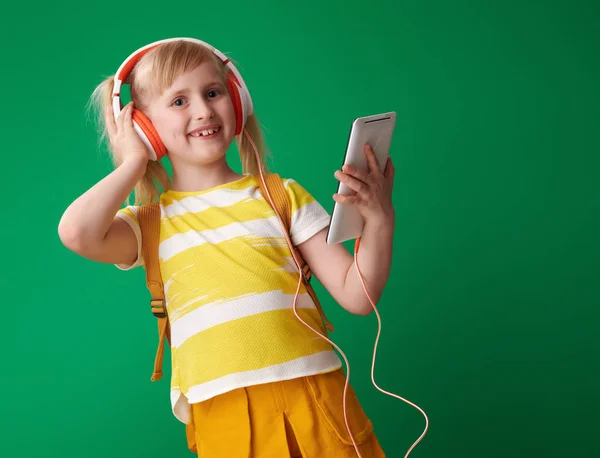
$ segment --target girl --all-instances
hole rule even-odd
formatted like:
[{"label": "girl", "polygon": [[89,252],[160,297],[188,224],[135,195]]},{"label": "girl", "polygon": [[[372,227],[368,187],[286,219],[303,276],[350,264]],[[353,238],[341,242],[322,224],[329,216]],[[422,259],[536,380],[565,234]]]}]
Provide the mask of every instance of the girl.
[{"label": "girl", "polygon": [[[182,423],[194,425],[195,445],[199,457],[302,457],[306,458],[385,457],[369,421],[352,390],[348,387],[346,418],[342,408],[346,381],[341,362],[330,343],[307,328],[292,312],[293,301],[302,320],[322,334],[326,332],[311,297],[302,286],[294,298],[299,276],[282,228],[259,190],[257,176],[267,171],[262,135],[246,88],[232,63],[211,46],[193,39],[169,39],[146,46],[143,52],[126,62],[132,102],[123,108],[113,105],[114,77],[106,78],[92,94],[91,102],[103,113],[102,138],[108,137],[116,169],[68,206],[59,224],[59,236],[67,248],[89,259],[128,270],[144,264],[137,211],[140,205],[159,200],[161,212],[159,256],[171,333],[171,397],[173,413]],[[364,291],[352,257],[342,245],[327,245],[325,238],[330,215],[296,180],[286,178],[283,185],[292,205],[291,242],[298,248],[314,274],[340,305],[353,314],[368,315],[373,309]],[[389,275],[395,215],[391,200],[394,170],[390,161],[382,175],[371,148],[364,149],[370,165],[370,173],[349,169],[334,174],[357,192],[355,196],[333,195],[342,204],[357,205],[366,222],[361,241],[361,271],[375,304]],[[237,144],[244,173],[238,174],[226,162],[226,152],[234,139]],[[165,152],[172,166],[172,181],[159,160]],[[149,141],[140,132],[140,124],[154,126]],[[136,204],[119,209],[133,190]]]}]

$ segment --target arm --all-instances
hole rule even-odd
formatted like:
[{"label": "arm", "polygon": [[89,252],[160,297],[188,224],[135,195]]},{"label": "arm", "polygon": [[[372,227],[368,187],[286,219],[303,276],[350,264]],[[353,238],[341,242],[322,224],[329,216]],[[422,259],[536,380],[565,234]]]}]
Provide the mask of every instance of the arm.
[{"label": "arm", "polygon": [[106,111],[106,126],[112,148],[120,159],[121,165],[111,173],[74,201],[63,214],[58,227],[59,237],[66,247],[86,258],[100,262],[116,264],[132,264],[137,259],[137,240],[133,231],[127,223],[115,217],[121,205],[144,175],[146,170],[148,159],[146,148],[134,130],[132,120],[133,103],[129,103],[115,122],[110,105]]},{"label": "arm", "polygon": [[[392,257],[392,247],[394,226],[393,221],[380,227],[366,223],[361,239],[357,257],[360,270],[368,292],[374,304],[377,305],[388,279],[391,267]],[[344,287],[347,294],[354,299],[355,307],[366,315],[372,312],[373,308],[365,292],[355,263],[354,261],[347,274]]]},{"label": "arm", "polygon": [[[326,243],[326,228],[297,247],[314,274],[337,302],[350,313],[361,315],[367,315],[372,312],[373,308],[363,288],[353,257],[342,244],[330,245]],[[386,227],[379,227],[366,224],[361,239],[358,255],[359,266],[369,294],[376,306],[388,279],[391,265],[392,255],[393,221]]]},{"label": "arm", "polygon": [[[343,172],[337,171],[335,176],[356,191],[356,196],[333,195],[337,203],[348,205],[356,205],[365,220],[365,225],[361,238],[358,254],[358,262],[369,294],[376,305],[388,280],[391,266],[395,213],[391,200],[391,195],[395,171],[390,158],[383,174],[379,170],[379,166],[371,148],[367,144],[365,152],[369,166],[369,172],[359,171],[351,167],[346,167]],[[314,274],[340,305],[353,314],[367,315],[372,312],[373,308],[365,292],[352,255],[345,248],[342,244],[330,245],[326,243],[326,228],[298,247]]]},{"label": "arm", "polygon": [[115,264],[132,264],[137,259],[137,240],[134,233],[127,223],[115,216],[120,207],[134,187],[144,174],[145,168],[144,163],[130,161],[124,163],[114,171],[74,201],[63,214],[58,227],[59,236],[63,244],[72,251],[86,258],[99,262]]}]

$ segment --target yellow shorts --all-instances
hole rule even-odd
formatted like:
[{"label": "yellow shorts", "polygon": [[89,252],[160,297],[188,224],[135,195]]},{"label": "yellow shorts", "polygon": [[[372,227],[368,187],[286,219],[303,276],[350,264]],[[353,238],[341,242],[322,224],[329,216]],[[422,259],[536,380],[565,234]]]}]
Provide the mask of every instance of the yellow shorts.
[{"label": "yellow shorts", "polygon": [[[345,379],[344,371],[340,369],[329,373],[237,389],[193,405],[193,429],[195,433],[193,438],[188,437],[188,442],[194,439],[198,458],[356,458],[357,454],[346,429],[342,404]],[[380,458],[385,456],[373,431],[372,424],[364,412],[351,386],[348,386],[346,403],[349,426],[363,458]]]}]

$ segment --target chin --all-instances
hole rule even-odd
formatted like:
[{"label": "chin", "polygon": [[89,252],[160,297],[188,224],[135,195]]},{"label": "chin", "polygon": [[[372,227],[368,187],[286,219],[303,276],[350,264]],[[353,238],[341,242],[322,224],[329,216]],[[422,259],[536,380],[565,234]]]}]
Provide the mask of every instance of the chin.
[{"label": "chin", "polygon": [[179,157],[187,163],[195,165],[208,165],[216,162],[222,159],[226,156],[226,152],[221,149],[217,149],[219,150],[209,151],[205,150],[201,151],[195,150],[190,151],[186,154]]}]

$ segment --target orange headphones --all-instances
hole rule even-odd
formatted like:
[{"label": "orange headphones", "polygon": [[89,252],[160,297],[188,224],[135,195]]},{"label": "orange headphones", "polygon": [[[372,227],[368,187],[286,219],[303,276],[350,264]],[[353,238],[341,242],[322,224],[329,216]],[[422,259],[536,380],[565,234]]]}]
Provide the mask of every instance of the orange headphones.
[{"label": "orange headphones", "polygon": [[[121,87],[126,81],[134,67],[146,53],[161,44],[180,40],[194,42],[211,50],[220,60],[228,70],[226,82],[233,105],[236,121],[235,135],[241,134],[248,117],[253,114],[253,105],[251,97],[246,85],[241,75],[230,59],[221,52],[209,44],[200,40],[192,38],[172,38],[154,42],[136,50],[121,64],[114,77],[114,86],[112,96],[114,116],[116,120],[123,107],[120,95]],[[132,118],[134,128],[147,148],[150,160],[159,160],[166,155],[166,148],[148,117],[141,110],[133,109]]]}]

